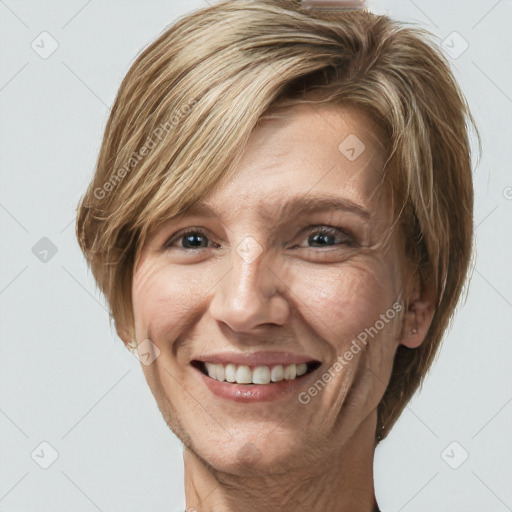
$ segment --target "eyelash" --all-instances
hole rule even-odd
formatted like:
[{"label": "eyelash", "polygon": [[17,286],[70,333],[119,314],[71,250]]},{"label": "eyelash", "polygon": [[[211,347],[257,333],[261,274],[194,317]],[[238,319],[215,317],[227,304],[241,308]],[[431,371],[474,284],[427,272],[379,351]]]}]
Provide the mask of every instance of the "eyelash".
[{"label": "eyelash", "polygon": [[[323,225],[307,226],[313,229],[308,233],[308,237],[316,235],[325,235],[336,236],[336,234],[341,234],[344,239],[340,244],[333,244],[336,245],[343,245],[351,247],[357,246],[357,242],[353,236],[341,229],[333,226]],[[176,241],[181,240],[186,237],[194,234],[198,234],[207,238],[209,237],[206,231],[201,228],[193,228],[180,233],[179,232],[174,234],[167,240],[163,246],[163,249],[171,249],[173,248],[172,244]],[[195,251],[208,248],[208,247],[191,248],[177,247],[176,249],[189,252],[190,251]],[[322,249],[322,247],[306,247],[309,249]],[[292,248],[298,247],[296,244]],[[333,247],[332,245],[325,247]]]}]

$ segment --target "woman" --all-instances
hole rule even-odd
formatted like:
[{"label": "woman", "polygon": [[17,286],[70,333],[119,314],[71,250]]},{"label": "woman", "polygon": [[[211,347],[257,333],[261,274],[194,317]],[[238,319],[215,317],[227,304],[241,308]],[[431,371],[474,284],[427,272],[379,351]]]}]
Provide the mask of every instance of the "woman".
[{"label": "woman", "polygon": [[108,122],[94,177],[78,208],[77,237],[100,289],[107,297],[119,336],[129,348],[137,350],[148,383],[165,420],[184,445],[186,507],[199,511],[332,511],[369,512],[377,510],[372,467],[375,447],[387,434],[428,371],[461,293],[471,258],[473,197],[468,127],[473,118],[445,60],[426,33],[365,11],[327,12],[309,10],[292,0],[229,0],[186,16],[165,32],[137,58],[122,83]]}]

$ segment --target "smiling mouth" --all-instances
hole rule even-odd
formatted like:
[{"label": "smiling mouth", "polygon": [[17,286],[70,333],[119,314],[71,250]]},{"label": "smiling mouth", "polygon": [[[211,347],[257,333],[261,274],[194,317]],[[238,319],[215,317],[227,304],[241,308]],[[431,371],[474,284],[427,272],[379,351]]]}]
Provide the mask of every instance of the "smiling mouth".
[{"label": "smiling mouth", "polygon": [[306,363],[268,366],[262,365],[255,366],[228,364],[217,364],[195,360],[190,363],[205,375],[217,381],[235,384],[258,385],[262,385],[295,380],[305,376],[317,369],[322,364],[317,361],[313,361]]}]

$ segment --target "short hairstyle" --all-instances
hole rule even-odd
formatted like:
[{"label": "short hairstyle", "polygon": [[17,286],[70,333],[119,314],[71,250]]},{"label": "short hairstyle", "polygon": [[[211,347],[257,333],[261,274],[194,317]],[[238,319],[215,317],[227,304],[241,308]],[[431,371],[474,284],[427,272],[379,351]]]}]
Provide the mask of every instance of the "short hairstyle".
[{"label": "short hairstyle", "polygon": [[[384,438],[421,382],[433,360],[462,291],[471,262],[473,237],[473,195],[469,130],[472,125],[480,143],[480,138],[466,101],[444,56],[428,32],[367,11],[331,12],[309,11],[293,0],[227,0],[187,15],[165,31],[137,57],[123,80],[107,122],[94,176],[77,209],[76,235],[98,286],[108,301],[111,317],[121,338],[135,342],[131,290],[136,255],[150,231],[161,222],[187,210],[233,172],[258,121],[275,106],[305,102],[335,104],[355,107],[369,115],[387,136],[386,178],[396,198],[396,215],[404,226],[408,251],[425,283],[434,289],[435,313],[425,340],[416,350],[398,346],[390,381],[378,408],[377,442]],[[322,98],[306,100],[305,93],[316,89],[330,92]]]}]

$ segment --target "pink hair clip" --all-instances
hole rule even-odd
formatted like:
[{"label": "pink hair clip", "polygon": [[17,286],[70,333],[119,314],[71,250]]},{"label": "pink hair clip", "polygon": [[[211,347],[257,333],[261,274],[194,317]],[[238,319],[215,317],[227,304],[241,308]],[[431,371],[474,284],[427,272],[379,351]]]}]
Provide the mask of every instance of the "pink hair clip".
[{"label": "pink hair clip", "polygon": [[308,9],[323,10],[363,10],[366,6],[366,0],[302,0],[301,4],[304,8]]}]

